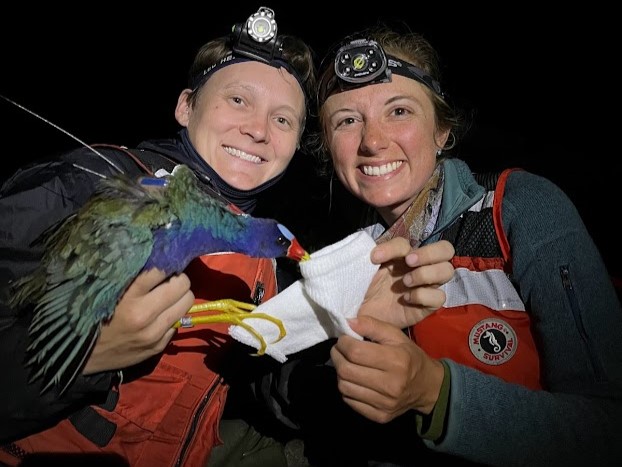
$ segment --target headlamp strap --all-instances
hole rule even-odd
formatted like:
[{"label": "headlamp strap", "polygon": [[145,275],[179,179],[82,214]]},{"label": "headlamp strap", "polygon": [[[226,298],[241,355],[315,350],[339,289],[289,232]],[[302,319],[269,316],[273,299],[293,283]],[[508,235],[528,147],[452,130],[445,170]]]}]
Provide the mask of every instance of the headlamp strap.
[{"label": "headlamp strap", "polygon": [[349,42],[338,49],[335,55],[333,66],[334,74],[326,73],[320,83],[317,102],[321,105],[328,96],[337,88],[343,91],[373,84],[390,82],[393,73],[415,80],[425,85],[438,95],[444,98],[440,83],[422,69],[415,65],[387,54],[378,42],[368,39],[357,39]]},{"label": "headlamp strap", "polygon": [[428,87],[437,94],[443,98],[443,93],[439,82],[420,68],[412,64],[387,54],[387,63],[388,71],[408,78],[417,80]]},{"label": "headlamp strap", "polygon": [[252,60],[261,62],[277,68],[284,68],[295,77],[306,97],[304,82],[296,71],[282,56],[283,48],[282,44],[283,38],[277,36],[277,24],[274,18],[274,11],[266,7],[260,7],[257,12],[251,15],[245,23],[238,23],[233,26],[231,34],[231,44],[232,52],[217,62],[191,78],[190,88],[196,90],[215,72],[229,65],[246,62]]}]

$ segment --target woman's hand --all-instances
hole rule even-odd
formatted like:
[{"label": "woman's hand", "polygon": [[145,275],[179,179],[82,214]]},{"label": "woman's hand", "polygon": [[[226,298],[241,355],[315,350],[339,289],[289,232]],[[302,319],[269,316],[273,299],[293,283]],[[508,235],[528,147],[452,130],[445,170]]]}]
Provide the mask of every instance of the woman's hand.
[{"label": "woman's hand", "polygon": [[354,410],[372,421],[386,423],[409,410],[413,409],[428,415],[436,405],[444,377],[444,369],[441,362],[430,357],[396,326],[368,317],[360,317],[349,321],[351,328],[360,335],[368,339],[363,341],[344,334],[338,340],[331,350],[331,358],[336,370],[338,381],[338,388],[345,402]]},{"label": "woman's hand", "polygon": [[140,362],[163,351],[176,332],[172,326],[193,306],[194,296],[190,289],[190,281],[186,274],[182,274],[166,278],[161,271],[155,269],[140,274],[129,287],[118,304],[110,322],[102,324],[101,333],[82,373],[87,374],[124,368]]},{"label": "woman's hand", "polygon": [[370,285],[357,316],[370,316],[390,323],[400,328],[405,328],[417,323],[443,305],[446,297],[440,286],[447,282],[453,277],[454,269],[450,262],[455,252],[450,242],[443,240],[412,250],[407,240],[403,238],[396,238],[374,247],[371,253],[372,262],[381,265]]}]

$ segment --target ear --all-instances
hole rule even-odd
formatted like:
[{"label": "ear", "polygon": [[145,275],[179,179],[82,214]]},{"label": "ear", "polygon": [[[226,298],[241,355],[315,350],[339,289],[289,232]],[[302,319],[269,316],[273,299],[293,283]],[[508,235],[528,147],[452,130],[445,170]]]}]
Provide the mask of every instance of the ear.
[{"label": "ear", "polygon": [[189,123],[190,115],[192,109],[189,103],[189,98],[191,91],[190,89],[185,89],[179,94],[177,105],[175,111],[175,117],[178,123],[183,127],[187,127]]},{"label": "ear", "polygon": [[451,130],[451,128],[447,128],[446,130],[438,131],[435,136],[435,143],[436,143],[438,147],[442,149],[445,145],[449,137]]}]

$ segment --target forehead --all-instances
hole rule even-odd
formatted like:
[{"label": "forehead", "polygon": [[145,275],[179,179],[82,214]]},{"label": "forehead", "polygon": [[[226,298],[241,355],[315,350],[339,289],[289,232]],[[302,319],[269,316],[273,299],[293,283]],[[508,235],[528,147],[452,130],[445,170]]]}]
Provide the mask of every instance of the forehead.
[{"label": "forehead", "polygon": [[208,90],[217,92],[221,90],[230,89],[246,90],[258,96],[264,96],[282,104],[286,104],[296,109],[304,109],[304,94],[296,78],[284,68],[278,68],[256,61],[250,61],[228,65],[217,71],[205,82],[204,87]]},{"label": "forehead", "polygon": [[325,103],[325,107],[332,109],[336,107],[347,106],[351,103],[367,102],[380,103],[386,103],[394,99],[405,98],[413,99],[421,103],[427,102],[432,106],[432,100],[426,87],[418,81],[394,74],[391,81],[392,82],[371,84],[348,90],[334,93],[328,97]]}]

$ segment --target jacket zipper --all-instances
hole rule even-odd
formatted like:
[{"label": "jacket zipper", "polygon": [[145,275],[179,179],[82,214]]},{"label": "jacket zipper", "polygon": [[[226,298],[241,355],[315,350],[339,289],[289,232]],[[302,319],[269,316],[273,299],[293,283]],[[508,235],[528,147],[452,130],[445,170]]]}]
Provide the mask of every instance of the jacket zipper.
[{"label": "jacket zipper", "polygon": [[217,381],[213,384],[208,392],[204,397],[198,407],[193,416],[188,433],[182,446],[179,457],[175,463],[177,467],[182,466],[189,447],[194,437],[198,423],[213,395],[217,387],[223,382],[223,378],[219,377]]},{"label": "jacket zipper", "polygon": [[596,356],[592,351],[591,343],[582,321],[581,316],[580,309],[574,289],[570,277],[569,267],[566,265],[560,267],[560,273],[563,287],[568,298],[571,308],[574,320],[581,338],[585,346],[593,370],[598,381],[603,381],[602,377],[604,373],[600,364]]},{"label": "jacket zipper", "polygon": [[262,281],[256,281],[255,291],[252,297],[252,301],[255,305],[259,306],[262,302],[263,298],[265,294],[265,287]]}]

